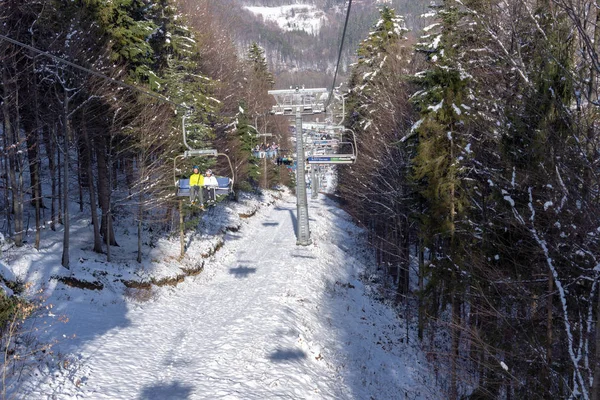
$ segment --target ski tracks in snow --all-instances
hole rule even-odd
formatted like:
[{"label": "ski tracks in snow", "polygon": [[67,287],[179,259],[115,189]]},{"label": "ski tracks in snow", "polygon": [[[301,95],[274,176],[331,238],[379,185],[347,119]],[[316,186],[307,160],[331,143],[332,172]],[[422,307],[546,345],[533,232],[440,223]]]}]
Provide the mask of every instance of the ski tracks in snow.
[{"label": "ski tracks in snow", "polygon": [[[387,359],[373,361],[371,366],[363,360],[380,357],[381,350],[373,349],[373,338],[365,336],[378,327],[365,328],[365,307],[372,302],[362,297],[356,278],[357,265],[346,265],[359,262],[352,254],[350,236],[358,231],[347,221],[337,228],[339,210],[323,202],[311,203],[311,228],[316,244],[305,247],[296,246],[294,229],[296,205],[293,198],[263,209],[246,223],[239,232],[227,234],[224,247],[206,262],[204,272],[174,289],[161,289],[158,300],[140,305],[129,304],[127,314],[129,322],[68,350],[79,360],[77,371],[47,377],[36,384],[26,398],[87,399],[341,399],[362,398],[367,392],[377,398],[396,398],[398,382],[386,381],[387,371],[372,378],[366,375],[382,365],[388,365],[394,372],[390,379],[398,380],[404,366]],[[384,317],[389,320],[394,313],[390,312]],[[383,393],[379,385],[388,387]],[[398,354],[384,355],[396,358]]]}]

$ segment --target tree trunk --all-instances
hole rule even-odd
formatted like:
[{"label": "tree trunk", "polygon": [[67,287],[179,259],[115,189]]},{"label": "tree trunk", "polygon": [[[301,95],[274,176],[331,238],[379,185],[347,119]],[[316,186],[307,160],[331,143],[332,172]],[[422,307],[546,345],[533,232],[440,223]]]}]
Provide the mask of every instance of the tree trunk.
[{"label": "tree trunk", "polygon": [[[50,226],[51,230],[56,231],[56,222],[57,218],[56,209],[56,199],[57,195],[56,190],[57,185],[55,160],[54,156],[56,152],[56,147],[53,138],[54,135],[50,132],[50,128],[46,125],[43,129],[43,134],[44,144],[46,149],[46,153],[48,158],[48,167],[51,180],[51,217]],[[54,134],[56,130],[56,126],[54,123],[53,128]]]},{"label": "tree trunk", "polygon": [[27,108],[23,109],[28,114],[22,119],[25,132],[25,136],[27,147],[27,153],[29,169],[31,197],[31,204],[35,207],[36,227],[36,239],[35,248],[39,249],[41,226],[40,208],[42,207],[42,192],[40,178],[40,171],[39,140],[40,130],[39,111],[36,88],[30,88],[34,96],[33,109]]},{"label": "tree trunk", "polygon": [[[40,249],[41,235],[41,216],[42,198],[41,183],[39,177],[39,162],[36,166],[36,173],[35,171],[36,183],[33,187],[33,193],[35,200],[35,218],[36,228],[35,247],[38,251]],[[39,160],[39,151],[37,157],[38,162]],[[36,140],[39,145],[39,138]]]},{"label": "tree trunk", "polygon": [[[12,223],[12,214],[10,208],[10,195],[9,166],[7,153],[3,152],[2,163],[3,161],[4,191],[4,208],[6,215],[6,219],[7,223],[6,232],[8,235],[13,230],[11,229]],[[8,149],[8,144],[6,134],[3,137],[3,147]],[[3,132],[6,132],[7,119],[3,118]]]},{"label": "tree trunk", "polygon": [[[140,263],[142,262],[142,236],[143,232],[142,227],[142,220],[144,212],[142,199],[140,199],[140,202],[138,212],[138,247],[137,262]],[[141,193],[139,197],[142,197]]]},{"label": "tree trunk", "polygon": [[547,321],[546,356],[546,367],[547,369],[546,374],[547,384],[550,384],[551,380],[551,374],[553,338],[553,304],[554,278],[550,269],[548,272],[548,288],[547,311]]},{"label": "tree trunk", "polygon": [[125,176],[127,188],[129,189],[129,193],[131,196],[131,188],[135,179],[134,176],[135,176],[134,167],[134,160],[131,154],[127,153],[124,157],[123,159],[125,172]]},{"label": "tree trunk", "polygon": [[173,229],[173,225],[172,221],[173,217],[173,207],[172,203],[168,203],[167,206],[166,211],[165,209],[164,225],[163,229],[166,231]]},{"label": "tree trunk", "polygon": [[180,198],[179,203],[179,214],[180,236],[180,259],[184,259],[183,258],[185,254],[184,233],[184,221],[183,206],[183,202]]},{"label": "tree trunk", "polygon": [[452,298],[452,309],[451,332],[451,361],[450,384],[449,400],[458,400],[458,389],[457,385],[458,379],[458,367],[460,332],[460,304],[456,292],[454,292]]},{"label": "tree trunk", "polygon": [[[460,303],[458,299],[458,285],[460,277],[453,273],[451,282],[452,308],[451,331],[451,373],[450,396],[450,400],[457,400],[458,396],[458,389],[457,385],[458,379],[458,367],[460,332]],[[454,261],[455,244],[456,236],[455,238],[456,202],[456,175],[454,170],[450,169],[448,175],[449,183],[450,213],[449,252]],[[451,128],[449,133],[450,149],[450,162],[454,163],[454,129]]]},{"label": "tree trunk", "polygon": [[57,163],[56,167],[57,175],[57,204],[57,220],[58,224],[63,224],[63,198],[61,194],[62,189],[63,185],[63,178],[64,178],[62,169],[63,163],[61,156],[61,147],[59,143],[58,126],[55,132],[57,154]]},{"label": "tree trunk", "polygon": [[64,157],[63,168],[63,191],[62,195],[63,201],[63,224],[64,228],[62,260],[62,266],[68,269],[70,268],[69,252],[70,236],[69,205],[69,187],[68,183],[69,179],[69,158],[68,151],[69,125],[68,121],[69,109],[69,98],[68,91],[64,89],[63,118],[63,145],[62,152]]},{"label": "tree trunk", "polygon": [[81,127],[81,131],[83,138],[82,155],[84,167],[86,171],[90,202],[92,221],[94,236],[94,241],[93,252],[102,253],[102,238],[100,232],[100,226],[98,217],[96,195],[93,178],[92,167],[92,154],[91,150],[92,146],[87,129],[86,123],[83,123]]},{"label": "tree trunk", "polygon": [[[142,233],[143,235],[142,226],[142,222],[144,214],[144,197],[143,190],[140,190],[139,193],[138,216],[138,253],[137,260],[140,264],[142,260]],[[145,174],[141,174],[141,176],[145,176]],[[146,171],[141,171],[144,172]]]},{"label": "tree trunk", "polygon": [[[84,178],[89,183],[89,179],[83,175],[88,175],[82,171],[87,171],[87,167],[83,166],[84,162],[82,159],[82,151],[86,151],[81,148],[81,146],[77,146],[77,168],[78,172],[77,176],[78,180],[78,184],[79,210],[81,214],[84,210],[83,190],[84,182]],[[83,129],[86,129],[82,126],[85,124],[81,124]]]},{"label": "tree trunk", "polygon": [[424,246],[423,239],[419,238],[418,241],[418,258],[419,262],[418,275],[419,273],[418,280],[419,291],[418,304],[418,337],[422,342],[424,335],[423,335],[425,320],[425,310],[423,298],[424,294],[424,276],[425,272],[424,255]]},{"label": "tree trunk", "polygon": [[[107,226],[107,230],[110,232],[112,228],[111,220],[110,209],[107,214],[106,222]],[[110,244],[107,243],[107,252],[106,250],[107,258],[107,262],[111,262],[112,261],[111,256],[111,248]]]},{"label": "tree trunk", "polygon": [[[39,171],[40,167],[39,160],[39,110],[36,108],[29,113],[33,115],[27,115],[23,120],[23,125],[25,130],[26,138],[30,180],[32,193],[39,192],[41,193],[41,185],[39,177]],[[41,202],[41,198],[34,195],[32,195],[32,203],[36,204]]]},{"label": "tree trunk", "polygon": [[41,186],[39,176],[39,158],[37,134],[36,130],[27,130],[26,136],[28,161],[29,163],[31,198],[31,202],[35,208],[36,224],[36,241],[35,248],[39,249],[40,234],[41,226],[40,214],[41,198]]},{"label": "tree trunk", "polygon": [[[10,100],[6,94],[12,86],[9,80],[7,67],[4,64],[3,73],[3,83],[5,94],[2,104],[3,116],[5,121],[4,130],[8,146],[8,175],[10,186],[12,212],[14,219],[15,234],[13,239],[16,246],[19,247],[23,245],[23,212],[22,198],[17,171],[19,167],[18,154],[16,150],[18,146],[18,127],[17,125],[18,117],[10,112],[17,107],[10,107]],[[17,96],[17,91],[13,90],[13,95]]]},{"label": "tree trunk", "polygon": [[[15,228],[16,232],[15,239],[15,243],[18,247],[23,245],[23,240],[27,233],[24,223],[24,186],[23,177],[22,162],[19,156],[17,156],[18,169],[17,180],[16,196],[15,203]],[[17,133],[17,139],[18,137],[18,130],[19,128],[17,124],[17,129],[15,133]]]},{"label": "tree trunk", "polygon": [[109,168],[106,156],[106,140],[102,137],[98,137],[94,140],[95,145],[97,165],[98,200],[102,212],[101,231],[105,244],[115,246],[117,245],[114,234],[111,228],[112,224],[108,224],[108,220],[110,212],[110,197],[111,189],[109,179]]},{"label": "tree trunk", "polygon": [[[35,71],[36,69],[35,61],[32,64],[32,80],[34,85],[28,89],[33,93],[34,99],[34,109],[33,109],[35,125],[34,129],[29,130],[27,137],[27,142],[29,162],[30,177],[35,209],[36,236],[35,241],[35,248],[39,251],[41,238],[41,209],[43,205],[42,189],[40,175],[40,139],[41,131],[39,95],[37,85],[38,84]],[[31,51],[32,59],[35,60],[34,55]],[[32,40],[32,46],[36,46]]]},{"label": "tree trunk", "polygon": [[[112,165],[112,172],[110,177],[110,181],[112,189],[112,190],[116,190],[118,186],[118,163],[113,161],[109,163],[113,164]],[[110,160],[110,155],[109,158]]]},{"label": "tree trunk", "polygon": [[408,221],[399,210],[398,216],[399,222],[397,225],[399,244],[399,260],[400,268],[398,272],[398,282],[396,296],[397,294],[396,302],[398,303],[403,295],[406,302],[409,291],[409,277],[410,255],[410,238],[408,229]]}]

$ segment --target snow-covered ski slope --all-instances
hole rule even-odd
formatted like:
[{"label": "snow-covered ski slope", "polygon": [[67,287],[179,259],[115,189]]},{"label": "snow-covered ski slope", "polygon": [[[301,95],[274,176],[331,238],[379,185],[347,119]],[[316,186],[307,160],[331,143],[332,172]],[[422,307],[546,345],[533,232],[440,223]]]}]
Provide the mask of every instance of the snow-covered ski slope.
[{"label": "snow-covered ski slope", "polygon": [[406,343],[406,327],[393,310],[365,295],[366,289],[360,277],[371,257],[365,249],[363,232],[352,224],[347,215],[326,198],[311,201],[309,209],[313,246],[297,247],[294,231],[296,209],[294,197],[288,197],[265,208],[247,220],[238,232],[227,234],[224,245],[206,264],[202,274],[188,279],[175,288],[161,289],[153,300],[144,302],[125,301],[101,304],[87,300],[75,302],[64,311],[71,320],[60,328],[79,335],[56,346],[71,362],[50,372],[38,370],[37,376],[31,376],[20,389],[19,398],[36,399],[437,399],[428,366],[413,337]]}]

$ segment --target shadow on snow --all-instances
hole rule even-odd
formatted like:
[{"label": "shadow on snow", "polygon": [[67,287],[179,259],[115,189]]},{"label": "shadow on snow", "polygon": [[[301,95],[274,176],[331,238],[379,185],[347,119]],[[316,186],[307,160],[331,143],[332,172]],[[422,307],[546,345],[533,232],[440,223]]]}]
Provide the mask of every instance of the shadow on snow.
[{"label": "shadow on snow", "polygon": [[246,278],[250,276],[252,274],[256,273],[257,269],[258,268],[241,266],[240,267],[234,268],[230,268],[229,271],[230,274],[234,275],[235,278]]},{"label": "shadow on snow", "polygon": [[265,226],[277,226],[280,224],[277,222],[263,222],[262,225]]},{"label": "shadow on snow", "polygon": [[182,400],[189,399],[193,390],[192,386],[178,382],[171,383],[158,383],[152,386],[145,387],[140,394],[137,400],[154,400],[158,399],[165,400]]},{"label": "shadow on snow", "polygon": [[298,221],[296,215],[294,211],[290,209],[288,209],[293,225],[294,232],[297,239],[298,225]]},{"label": "shadow on snow", "polygon": [[277,349],[267,357],[273,362],[285,362],[303,359],[307,358],[307,354],[304,351],[296,349]]}]

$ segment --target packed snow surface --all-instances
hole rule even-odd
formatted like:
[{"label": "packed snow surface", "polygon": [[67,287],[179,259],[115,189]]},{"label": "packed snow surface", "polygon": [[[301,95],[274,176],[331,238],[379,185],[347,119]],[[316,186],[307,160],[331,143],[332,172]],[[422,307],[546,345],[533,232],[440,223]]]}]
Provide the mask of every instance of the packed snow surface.
[{"label": "packed snow surface", "polygon": [[[135,300],[110,292],[110,288],[98,291],[64,287],[59,282],[50,300],[56,305],[47,318],[60,315],[69,322],[48,328],[48,336],[62,338],[54,348],[63,357],[26,373],[14,397],[25,399],[398,399],[442,399],[430,388],[434,380],[427,369],[427,363],[417,344],[412,326],[407,327],[393,309],[367,295],[371,288],[366,270],[373,254],[364,246],[365,235],[334,202],[324,197],[310,201],[309,209],[312,244],[305,247],[297,246],[294,228],[297,223],[295,197],[285,196],[276,203],[263,206],[253,217],[243,219],[239,231],[225,233],[222,247],[205,261],[203,273],[188,278],[177,286],[156,288],[152,298]],[[188,252],[211,238],[198,234],[188,245]],[[210,211],[203,215],[204,227],[212,215]]]},{"label": "packed snow surface", "polygon": [[250,6],[244,7],[254,14],[259,15],[266,21],[275,22],[283,31],[293,31],[302,30],[313,35],[317,35],[321,27],[327,19],[323,11],[310,4],[295,4],[276,7]]}]

